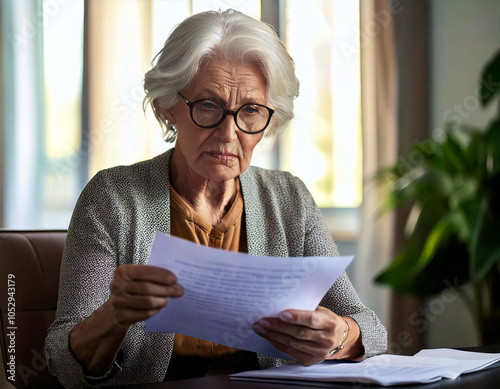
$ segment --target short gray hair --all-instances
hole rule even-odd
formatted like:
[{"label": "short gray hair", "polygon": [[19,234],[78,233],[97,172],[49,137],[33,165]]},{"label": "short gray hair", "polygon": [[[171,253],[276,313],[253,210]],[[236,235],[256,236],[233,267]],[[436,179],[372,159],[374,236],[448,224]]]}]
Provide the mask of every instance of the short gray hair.
[{"label": "short gray hair", "polygon": [[202,61],[208,58],[218,57],[233,63],[240,62],[257,64],[265,76],[268,88],[269,99],[275,110],[272,122],[266,133],[267,137],[277,138],[293,118],[293,100],[298,96],[299,82],[295,74],[295,64],[273,28],[267,24],[234,10],[210,11],[197,14],[187,18],[174,29],[162,49],[153,60],[154,67],[145,74],[144,87],[146,94],[143,104],[144,109],[150,105],[164,132],[164,139],[169,142],[174,142],[177,133],[162,113],[162,110],[172,108],[179,100],[178,92],[189,86],[196,74]]}]

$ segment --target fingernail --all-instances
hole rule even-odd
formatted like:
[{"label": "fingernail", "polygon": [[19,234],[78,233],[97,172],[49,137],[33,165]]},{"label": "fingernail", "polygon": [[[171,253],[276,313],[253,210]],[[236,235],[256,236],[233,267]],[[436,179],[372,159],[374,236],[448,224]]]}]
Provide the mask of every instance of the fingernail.
[{"label": "fingernail", "polygon": [[259,322],[258,322],[260,326],[266,328],[270,328],[271,326],[271,325],[268,321],[264,320],[259,320]]},{"label": "fingernail", "polygon": [[292,314],[290,312],[284,311],[280,313],[280,318],[284,321],[290,321],[292,318]]},{"label": "fingernail", "polygon": [[254,324],[253,327],[254,331],[260,334],[264,334],[265,332],[263,328],[259,325],[258,324]]}]

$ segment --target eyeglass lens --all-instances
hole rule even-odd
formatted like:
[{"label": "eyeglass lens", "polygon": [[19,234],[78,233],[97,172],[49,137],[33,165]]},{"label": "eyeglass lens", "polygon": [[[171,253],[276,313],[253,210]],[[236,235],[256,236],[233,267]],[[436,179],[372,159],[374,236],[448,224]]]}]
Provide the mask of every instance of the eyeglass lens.
[{"label": "eyeglass lens", "polygon": [[[242,130],[250,132],[257,132],[265,128],[268,122],[270,113],[265,107],[254,104],[246,104],[238,109],[235,115],[235,119],[237,124]],[[193,119],[195,123],[201,126],[207,127],[215,125],[219,123],[225,114],[225,110],[218,102],[211,100],[202,100],[195,103],[192,108]]]}]

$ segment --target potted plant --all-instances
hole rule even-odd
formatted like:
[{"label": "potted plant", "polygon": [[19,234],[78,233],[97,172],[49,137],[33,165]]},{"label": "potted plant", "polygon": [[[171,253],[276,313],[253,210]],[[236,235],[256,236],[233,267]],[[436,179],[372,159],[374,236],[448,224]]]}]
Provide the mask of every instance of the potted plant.
[{"label": "potted plant", "polygon": [[[473,314],[481,331],[483,344],[500,343],[500,117],[495,117],[484,130],[462,127],[447,126],[442,136],[416,143],[408,155],[400,159],[395,165],[380,172],[378,181],[386,186],[389,191],[382,211],[389,211],[402,207],[410,207],[405,232],[405,241],[390,265],[375,278],[377,282],[390,285],[397,293],[428,297],[441,291],[451,284],[472,284],[474,292]],[[484,67],[480,82],[480,103],[484,107],[500,94],[500,52]]]}]

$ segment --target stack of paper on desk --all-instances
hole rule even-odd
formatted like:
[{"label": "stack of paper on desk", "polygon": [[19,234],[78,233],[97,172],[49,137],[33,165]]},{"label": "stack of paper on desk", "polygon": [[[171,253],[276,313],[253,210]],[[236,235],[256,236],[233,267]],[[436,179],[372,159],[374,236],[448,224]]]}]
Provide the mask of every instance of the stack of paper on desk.
[{"label": "stack of paper on desk", "polygon": [[252,331],[252,324],[263,317],[277,317],[282,310],[289,309],[315,310],[321,299],[352,260],[352,257],[311,257],[289,258],[264,257],[226,251],[199,245],[157,232],[148,264],[166,268],[177,275],[178,283],[184,287],[186,293],[180,298],[170,300],[167,306],[154,316],[146,321],[146,331],[171,332],[196,337],[228,346],[282,358],[291,358]]},{"label": "stack of paper on desk", "polygon": [[348,382],[369,383],[384,386],[418,383],[429,383],[445,378],[455,379],[462,374],[470,373],[484,368],[500,360],[500,354],[467,352],[451,349],[427,349],[421,351],[414,356],[381,355],[370,358],[358,363],[337,361],[328,361],[308,367],[296,364],[263,370],[244,372],[232,375],[232,379],[246,380],[264,382],[283,382],[292,380],[297,384],[301,383],[309,385],[313,382],[318,384],[332,382]]}]

